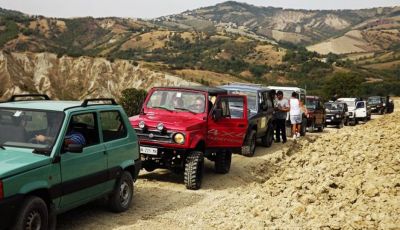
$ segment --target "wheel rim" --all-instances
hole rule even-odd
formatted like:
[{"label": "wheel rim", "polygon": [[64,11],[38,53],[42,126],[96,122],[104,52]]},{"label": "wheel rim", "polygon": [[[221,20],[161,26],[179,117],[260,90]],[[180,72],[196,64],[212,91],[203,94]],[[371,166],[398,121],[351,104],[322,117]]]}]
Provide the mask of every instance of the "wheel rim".
[{"label": "wheel rim", "polygon": [[129,204],[130,197],[131,195],[130,191],[130,187],[126,181],[125,181],[121,184],[120,189],[120,201],[122,206],[125,207]]},{"label": "wheel rim", "polygon": [[40,230],[41,228],[42,223],[42,219],[40,213],[36,210],[34,210],[30,212],[27,218],[26,224],[25,225],[25,229],[28,230]]}]

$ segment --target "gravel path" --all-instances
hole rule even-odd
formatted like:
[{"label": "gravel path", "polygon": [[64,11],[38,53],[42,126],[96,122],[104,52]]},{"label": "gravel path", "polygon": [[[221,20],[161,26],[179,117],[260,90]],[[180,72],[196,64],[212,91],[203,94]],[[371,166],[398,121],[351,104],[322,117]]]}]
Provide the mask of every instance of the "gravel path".
[{"label": "gravel path", "polygon": [[[149,173],[142,172],[136,184],[134,201],[132,207],[128,212],[120,214],[110,213],[104,205],[95,203],[75,209],[58,217],[58,229],[217,229],[310,228],[380,228],[387,229],[400,227],[400,110],[392,114],[376,116],[368,123],[341,129],[331,128],[325,129],[323,133],[311,133],[295,142],[291,141],[285,144],[275,144],[270,148],[258,147],[254,157],[250,158],[234,155],[230,173],[226,175],[213,174],[213,164],[207,160],[202,189],[197,191],[186,190],[181,176],[162,170]],[[396,108],[400,108],[400,100],[396,100]]]}]

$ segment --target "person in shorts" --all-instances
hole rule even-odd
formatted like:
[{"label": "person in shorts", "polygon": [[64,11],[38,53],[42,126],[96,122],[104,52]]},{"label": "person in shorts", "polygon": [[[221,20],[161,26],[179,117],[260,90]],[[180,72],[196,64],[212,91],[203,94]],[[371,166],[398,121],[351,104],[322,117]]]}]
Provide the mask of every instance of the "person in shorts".
[{"label": "person in shorts", "polygon": [[292,131],[293,139],[295,139],[298,137],[300,137],[300,131],[302,120],[302,110],[304,110],[304,106],[300,100],[298,99],[298,95],[295,91],[294,93],[293,91],[292,96],[289,100],[289,108],[290,106],[289,112],[290,116],[290,120],[292,127]]}]

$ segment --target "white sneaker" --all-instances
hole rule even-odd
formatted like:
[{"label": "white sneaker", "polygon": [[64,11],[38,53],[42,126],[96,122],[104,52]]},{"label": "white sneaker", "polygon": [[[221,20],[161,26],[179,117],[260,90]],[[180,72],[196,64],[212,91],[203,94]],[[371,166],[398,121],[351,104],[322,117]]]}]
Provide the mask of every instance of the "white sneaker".
[{"label": "white sneaker", "polygon": [[295,140],[297,136],[296,135],[295,133],[293,136],[294,141]]},{"label": "white sneaker", "polygon": [[297,137],[299,138],[300,137],[300,133],[297,133]]}]

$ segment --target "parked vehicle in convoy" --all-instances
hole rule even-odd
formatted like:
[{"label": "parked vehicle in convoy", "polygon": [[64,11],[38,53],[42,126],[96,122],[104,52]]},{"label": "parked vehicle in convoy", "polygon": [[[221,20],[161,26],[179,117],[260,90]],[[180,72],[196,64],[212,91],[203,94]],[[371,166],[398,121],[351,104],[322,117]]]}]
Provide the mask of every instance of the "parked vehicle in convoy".
[{"label": "parked vehicle in convoy", "polygon": [[133,196],[133,183],[137,177],[140,167],[140,162],[137,137],[129,122],[128,118],[121,106],[117,105],[113,99],[87,99],[82,102],[76,101],[52,101],[47,95],[15,95],[9,101],[0,104],[0,171],[0,229],[14,226],[15,229],[54,229],[56,222],[56,215],[99,198],[106,197],[112,211],[121,212],[129,209]]},{"label": "parked vehicle in convoy", "polygon": [[338,127],[339,128],[343,128],[343,126],[348,125],[349,125],[349,120],[350,120],[349,116],[348,107],[346,103],[337,101],[335,102],[329,102],[325,103],[326,118],[325,122],[326,126],[329,125],[333,125]]},{"label": "parked vehicle in convoy", "polygon": [[371,107],[371,112],[373,113],[382,114],[386,113],[387,109],[387,105],[385,101],[384,100],[385,97],[377,96],[370,96],[372,97],[368,97],[368,103]]},{"label": "parked vehicle in convoy", "polygon": [[232,152],[241,150],[248,126],[248,113],[246,96],[240,95],[229,95],[226,89],[207,87],[157,87],[150,90],[145,100],[140,114],[130,118],[131,125],[135,128],[140,141],[140,151],[142,155],[143,167],[146,171],[152,171],[158,168],[166,168],[178,173],[183,171],[186,188],[191,189],[200,189],[203,176],[204,157],[215,162],[215,172],[223,174],[228,173],[230,169]]},{"label": "parked vehicle in convoy", "polygon": [[326,116],[325,107],[323,103],[321,98],[317,96],[306,96],[306,101],[305,105],[307,109],[308,113],[307,118],[307,125],[308,129],[310,132],[314,132],[317,128],[319,132],[322,132],[325,126]]},{"label": "parked vehicle in convoy", "polygon": [[244,145],[242,149],[242,155],[249,156],[253,156],[255,152],[257,139],[260,138],[261,140],[261,144],[266,147],[271,147],[273,140],[274,129],[273,122],[273,116],[274,110],[273,99],[271,94],[271,90],[266,88],[261,85],[256,84],[240,83],[232,83],[232,84],[220,86],[222,88],[227,90],[229,94],[239,95],[243,95],[247,96],[248,110],[249,108],[248,119],[248,126],[245,140]]},{"label": "parked vehicle in convoy", "polygon": [[371,119],[371,110],[367,103],[367,101],[361,100],[357,98],[340,98],[336,101],[341,101],[346,103],[348,107],[349,113],[350,125],[356,125],[359,121],[363,121],[365,122]]},{"label": "parked vehicle in convoy", "polygon": [[392,113],[394,110],[394,104],[392,99],[390,99],[390,96],[385,96],[387,97],[382,97],[383,104],[386,108],[385,112],[388,113]]},{"label": "parked vehicle in convoy", "polygon": [[[283,92],[283,97],[289,100],[291,97],[293,92],[295,92],[298,94],[298,98],[305,106],[306,102],[306,90],[298,87],[291,87],[273,86],[268,86],[268,88],[272,90],[279,91],[279,90]],[[302,112],[302,121],[300,130],[300,134],[301,136],[305,136],[306,135],[307,123],[307,118],[304,112]],[[288,112],[288,116],[286,124],[287,128],[286,134],[287,132],[287,134],[291,133],[291,128],[290,121],[289,117],[290,115]]]}]

